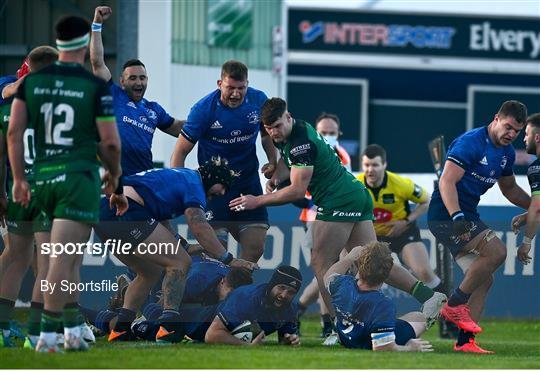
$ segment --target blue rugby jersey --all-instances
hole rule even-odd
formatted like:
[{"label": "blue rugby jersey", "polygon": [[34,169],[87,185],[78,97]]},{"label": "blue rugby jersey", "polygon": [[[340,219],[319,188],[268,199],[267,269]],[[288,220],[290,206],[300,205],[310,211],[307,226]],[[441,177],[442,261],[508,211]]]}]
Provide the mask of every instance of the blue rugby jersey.
[{"label": "blue rugby jersey", "polygon": [[230,270],[230,267],[216,260],[203,258],[194,256],[196,257],[192,257],[192,264],[190,269],[187,274],[185,291],[182,299],[182,303],[199,303],[207,305],[217,303],[218,299],[217,290],[217,286],[223,277],[224,278]]},{"label": "blue rugby jersey", "polygon": [[[496,183],[500,177],[513,175],[513,166],[515,159],[515,152],[512,145],[496,147],[489,137],[487,127],[482,127],[476,129],[470,130],[454,140],[450,146],[445,160],[451,161],[465,170],[463,177],[456,185],[461,210],[468,213],[477,214],[476,210],[481,196]],[[438,187],[433,192],[431,203],[435,207],[443,203]],[[445,215],[437,215],[441,220],[448,219],[447,211]],[[443,208],[437,208],[442,210],[446,210],[443,204]]]},{"label": "blue rugby jersey", "polygon": [[123,178],[124,185],[131,186],[137,191],[144,201],[144,207],[149,210],[153,217],[159,220],[164,220],[173,219],[183,214],[186,209],[192,207],[200,208],[204,210],[206,205],[206,196],[199,173],[197,171],[185,168],[162,168],[142,172],[129,176]]},{"label": "blue rugby jersey", "polygon": [[391,299],[386,296],[379,290],[367,291],[363,291],[358,288],[355,277],[347,275],[340,275],[336,274],[331,279],[328,289],[334,306],[336,311],[336,327],[341,343],[348,348],[353,348],[372,349],[372,334],[380,334],[395,333],[396,320],[396,313],[395,306]]},{"label": "blue rugby jersey", "polygon": [[225,157],[229,162],[230,168],[240,173],[240,177],[235,181],[235,185],[242,183],[254,175],[258,176],[258,168],[259,164],[256,154],[256,139],[261,127],[260,116],[260,110],[267,97],[262,91],[248,87],[243,103],[238,108],[229,108],[220,101],[220,90],[218,89],[204,97],[193,106],[183,127],[181,134],[189,141],[193,143],[198,142],[198,161],[201,165],[213,156]]},{"label": "blue rugby jersey", "polygon": [[276,331],[281,335],[286,333],[295,334],[297,331],[296,316],[297,310],[296,304],[292,303],[281,308],[277,308],[268,302],[266,293],[268,284],[264,283],[262,284],[253,284],[239,287],[231,292],[225,301],[221,304],[217,314],[227,328],[231,331],[245,321],[257,321],[264,332],[268,335]]},{"label": "blue rugby jersey", "polygon": [[110,80],[109,84],[113,98],[113,102],[118,130],[122,145],[121,162],[123,173],[125,175],[130,175],[153,168],[152,152],[151,152],[153,136],[156,128],[165,130],[173,124],[174,120],[157,102],[148,101],[144,98],[137,102],[132,101],[127,95],[122,88]]}]

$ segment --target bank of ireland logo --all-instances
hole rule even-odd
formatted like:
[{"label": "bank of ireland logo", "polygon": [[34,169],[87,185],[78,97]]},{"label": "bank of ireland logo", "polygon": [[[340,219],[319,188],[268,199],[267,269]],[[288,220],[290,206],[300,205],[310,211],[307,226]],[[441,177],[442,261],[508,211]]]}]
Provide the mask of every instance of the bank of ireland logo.
[{"label": "bank of ireland logo", "polygon": [[321,21],[311,24],[311,22],[304,20],[299,25],[299,29],[302,34],[302,39],[303,43],[310,43],[317,39],[317,38],[323,34],[324,30],[324,25]]},{"label": "bank of ireland logo", "polygon": [[241,134],[241,130],[234,130],[230,132],[231,136],[237,136]]}]

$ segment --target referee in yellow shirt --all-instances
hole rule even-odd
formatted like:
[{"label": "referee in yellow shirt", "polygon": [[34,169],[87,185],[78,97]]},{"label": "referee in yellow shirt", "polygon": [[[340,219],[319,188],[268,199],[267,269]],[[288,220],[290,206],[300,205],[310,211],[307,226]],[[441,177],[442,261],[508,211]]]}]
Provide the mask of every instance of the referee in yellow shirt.
[{"label": "referee in yellow shirt", "polygon": [[[387,170],[386,151],[380,145],[370,144],[362,154],[362,165],[364,173],[359,174],[357,178],[367,187],[373,200],[375,221],[375,229],[378,240],[390,243],[391,250],[397,254],[405,265],[412,270],[413,274],[430,288],[437,289],[441,282],[430,266],[426,247],[420,238],[420,232],[415,221],[428,210],[430,197],[429,193],[423,188],[415,184],[412,180],[402,177]],[[409,202],[417,203],[416,209],[411,211]]]}]

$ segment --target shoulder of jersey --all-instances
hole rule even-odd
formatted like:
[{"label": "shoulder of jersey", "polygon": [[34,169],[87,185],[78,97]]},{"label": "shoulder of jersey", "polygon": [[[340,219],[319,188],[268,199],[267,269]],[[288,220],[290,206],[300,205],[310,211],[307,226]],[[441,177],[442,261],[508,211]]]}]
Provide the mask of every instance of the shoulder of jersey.
[{"label": "shoulder of jersey", "polygon": [[197,108],[207,110],[209,106],[213,106],[217,103],[220,96],[220,90],[216,89],[203,97],[195,103],[194,108]]},{"label": "shoulder of jersey", "polygon": [[408,183],[409,179],[407,178],[392,172],[388,171],[387,170],[388,182],[389,182],[401,184],[404,183]]},{"label": "shoulder of jersey", "polygon": [[266,94],[262,91],[252,87],[248,87],[247,92],[247,94],[254,95],[252,96],[264,97],[266,100]]}]

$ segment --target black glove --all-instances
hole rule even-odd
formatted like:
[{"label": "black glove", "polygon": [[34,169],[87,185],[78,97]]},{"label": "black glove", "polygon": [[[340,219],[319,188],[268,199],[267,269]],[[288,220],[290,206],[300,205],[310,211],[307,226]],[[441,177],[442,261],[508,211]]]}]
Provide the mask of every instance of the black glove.
[{"label": "black glove", "polygon": [[453,225],[453,232],[454,236],[459,236],[470,232],[474,224],[470,221],[466,220],[464,214],[460,211],[458,212],[457,212],[452,215]]}]

